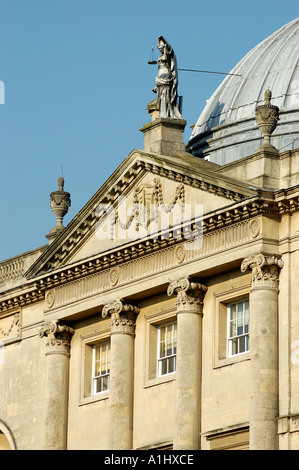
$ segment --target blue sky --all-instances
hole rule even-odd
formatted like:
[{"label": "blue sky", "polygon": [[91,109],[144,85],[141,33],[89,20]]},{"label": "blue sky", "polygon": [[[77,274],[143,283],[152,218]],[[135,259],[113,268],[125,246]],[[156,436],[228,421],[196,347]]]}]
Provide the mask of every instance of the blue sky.
[{"label": "blue sky", "polygon": [[[279,1],[262,0],[240,1],[226,0],[210,2],[198,0],[152,2],[126,0],[0,0],[0,81],[5,85],[5,103],[0,105],[0,261],[49,243],[45,236],[57,222],[49,207],[49,193],[57,189],[57,179],[63,173],[65,180],[65,190],[71,193],[72,205],[64,221],[65,226],[73,218],[131,151],[143,148],[143,135],[139,130],[150,118],[145,107],[156,96],[152,93],[157,69],[147,64],[153,45],[158,58],[157,37],[163,35],[173,47],[177,57],[179,68],[186,68],[229,72],[244,55],[261,41],[285,24],[298,17],[298,0]],[[179,72],[179,94],[184,97],[183,116],[187,123],[184,138],[186,143],[190,136],[190,126],[195,123],[207,100],[224,78],[220,75]]]}]

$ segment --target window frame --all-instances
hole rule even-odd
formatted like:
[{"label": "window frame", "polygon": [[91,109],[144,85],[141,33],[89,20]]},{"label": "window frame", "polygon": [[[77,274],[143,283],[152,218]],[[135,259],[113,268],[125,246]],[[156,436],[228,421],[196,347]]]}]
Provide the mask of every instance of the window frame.
[{"label": "window frame", "polygon": [[[170,322],[163,323],[157,326],[157,358],[156,356],[157,364],[157,378],[163,377],[167,376],[176,372],[176,367],[177,345],[177,322],[178,321],[174,320]],[[172,345],[171,346],[171,353],[167,355],[167,332],[169,327],[171,327],[171,337],[170,337]],[[161,332],[162,328],[166,328],[166,339],[164,340],[161,339]],[[165,347],[163,348],[166,353],[164,356],[161,356],[161,342],[165,343]],[[166,364],[166,371],[167,372],[163,373],[164,364]],[[173,367],[170,366],[171,362],[173,362]],[[175,326],[175,335],[173,335]],[[175,341],[175,347],[174,344],[174,339]],[[175,352],[172,351],[175,349]]]},{"label": "window frame", "polygon": [[[227,357],[229,358],[242,355],[249,352],[250,336],[250,327],[249,298],[245,298],[243,299],[231,302],[226,305],[227,311]],[[238,335],[238,320],[242,319],[242,334],[241,331]],[[235,318],[232,319],[232,309],[233,305],[235,308]],[[239,305],[243,305],[241,317],[239,315]],[[232,326],[236,329],[236,334],[231,334]],[[242,349],[241,342],[244,338],[244,350],[239,350]],[[234,345],[236,345],[236,352],[233,352]],[[248,318],[248,322],[244,323],[246,318]],[[247,325],[249,331],[245,331]],[[233,326],[233,322],[235,323],[235,326]],[[247,305],[247,310],[246,307],[246,303]]]},{"label": "window frame", "polygon": [[[111,357],[110,355],[111,351],[110,346],[110,340],[108,341],[101,341],[96,343],[92,345],[92,357],[91,386],[91,395],[92,397],[109,391],[110,383],[110,361]],[[102,363],[102,348],[105,347],[106,355],[104,359],[106,366],[109,366],[108,373],[106,368],[105,373],[101,373],[95,376],[95,369],[96,363]],[[96,349],[100,347],[100,359],[96,359]],[[107,388],[103,388],[105,377],[107,380]],[[98,381],[101,385],[100,387],[100,391],[96,391]]]}]

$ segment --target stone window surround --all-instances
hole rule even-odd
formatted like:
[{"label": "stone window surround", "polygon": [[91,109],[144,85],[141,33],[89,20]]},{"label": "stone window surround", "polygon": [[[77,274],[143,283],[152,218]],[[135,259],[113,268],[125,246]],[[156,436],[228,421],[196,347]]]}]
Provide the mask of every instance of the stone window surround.
[{"label": "stone window surround", "polygon": [[100,343],[105,343],[110,341],[110,328],[107,328],[99,332],[95,332],[81,337],[81,365],[80,374],[81,378],[80,383],[80,394],[79,405],[83,405],[97,401],[108,399],[109,395],[109,390],[93,395],[92,394],[92,356],[93,346]]},{"label": "stone window surround", "polygon": [[213,315],[214,331],[214,335],[213,339],[214,343],[214,354],[213,367],[216,368],[221,367],[250,359],[250,347],[248,352],[227,357],[227,305],[231,303],[247,299],[249,299],[249,316],[250,314],[250,306],[251,304],[250,299],[251,295],[250,293],[251,285],[248,284],[234,289],[216,294],[214,292],[214,310]]}]

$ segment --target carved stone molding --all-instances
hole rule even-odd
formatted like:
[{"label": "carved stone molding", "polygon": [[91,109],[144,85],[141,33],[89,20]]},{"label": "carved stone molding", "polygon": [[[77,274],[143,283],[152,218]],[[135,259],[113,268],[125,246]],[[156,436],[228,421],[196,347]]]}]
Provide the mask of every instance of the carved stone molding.
[{"label": "carved stone molding", "polygon": [[45,293],[45,304],[47,308],[52,308],[55,302],[55,292],[54,290],[50,290]]},{"label": "carved stone molding", "polygon": [[177,299],[176,303],[178,311],[186,311],[196,313],[202,313],[202,309],[204,296],[208,288],[205,285],[191,281],[188,277],[180,280],[175,281],[169,284],[167,291],[168,296],[177,295]]},{"label": "carved stone molding", "polygon": [[6,342],[11,340],[18,339],[20,336],[20,312],[18,312],[13,315],[5,316],[2,318],[0,318],[0,343]]},{"label": "carved stone molding", "polygon": [[47,354],[64,354],[69,355],[70,351],[70,344],[71,338],[75,331],[74,329],[68,326],[60,324],[57,319],[55,321],[45,324],[40,330],[39,335],[41,338],[45,336],[47,337]]},{"label": "carved stone molding", "polygon": [[105,318],[109,315],[111,316],[111,321],[110,325],[111,329],[111,334],[115,333],[130,334],[135,334],[135,317],[139,312],[139,308],[135,306],[125,303],[120,300],[113,302],[109,303],[104,306],[102,312],[102,317]]},{"label": "carved stone molding", "polygon": [[256,238],[260,233],[260,221],[257,219],[253,219],[250,223],[250,235],[252,238]]},{"label": "carved stone molding", "polygon": [[181,263],[185,260],[185,256],[186,256],[184,245],[181,244],[175,248],[175,253],[174,251],[176,261],[180,264]]},{"label": "carved stone molding", "polygon": [[284,266],[283,260],[276,256],[268,256],[261,254],[256,254],[244,259],[241,265],[241,272],[245,273],[248,269],[252,269],[252,288],[257,287],[278,288],[279,270]]},{"label": "carved stone molding", "polygon": [[111,286],[115,286],[118,283],[119,279],[119,268],[117,267],[111,268],[109,275]]}]

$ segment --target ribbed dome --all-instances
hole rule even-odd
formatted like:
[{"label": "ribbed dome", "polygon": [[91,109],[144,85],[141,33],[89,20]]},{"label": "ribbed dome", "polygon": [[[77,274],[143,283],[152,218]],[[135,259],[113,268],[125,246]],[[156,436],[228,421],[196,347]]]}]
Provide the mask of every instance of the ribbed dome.
[{"label": "ribbed dome", "polygon": [[219,164],[224,164],[249,155],[255,152],[262,142],[262,137],[255,120],[255,110],[257,105],[263,104],[265,90],[270,89],[272,93],[271,103],[280,108],[280,119],[278,125],[271,138],[271,142],[279,151],[299,147],[299,18],[281,28],[250,51],[234,68],[230,73],[236,75],[228,75],[208,101],[194,128],[187,146],[187,150],[197,156],[208,159]]}]

